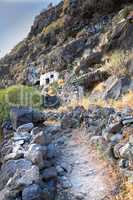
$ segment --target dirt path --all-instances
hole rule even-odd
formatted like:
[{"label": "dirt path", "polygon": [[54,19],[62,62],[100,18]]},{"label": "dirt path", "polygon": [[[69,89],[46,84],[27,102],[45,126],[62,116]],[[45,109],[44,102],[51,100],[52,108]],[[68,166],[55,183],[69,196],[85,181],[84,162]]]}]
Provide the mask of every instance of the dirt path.
[{"label": "dirt path", "polygon": [[[58,159],[56,163],[58,170],[61,174],[58,182],[58,193],[57,200],[104,200],[113,199],[112,195],[116,192],[116,176],[112,174],[113,168],[105,162],[100,160],[96,154],[96,152],[89,149],[89,144],[85,141],[87,141],[85,134],[84,135],[82,131],[76,130],[71,133],[64,134],[58,138],[56,138],[58,153]],[[62,173],[60,166],[66,171]]]}]

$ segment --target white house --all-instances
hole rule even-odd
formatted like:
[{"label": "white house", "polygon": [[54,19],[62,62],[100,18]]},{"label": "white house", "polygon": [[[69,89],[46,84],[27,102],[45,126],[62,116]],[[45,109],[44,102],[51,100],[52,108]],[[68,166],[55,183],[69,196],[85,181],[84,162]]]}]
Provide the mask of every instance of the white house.
[{"label": "white house", "polygon": [[41,75],[40,78],[40,86],[44,86],[45,87],[50,86],[48,85],[58,80],[59,76],[59,73],[55,71],[52,71]]}]

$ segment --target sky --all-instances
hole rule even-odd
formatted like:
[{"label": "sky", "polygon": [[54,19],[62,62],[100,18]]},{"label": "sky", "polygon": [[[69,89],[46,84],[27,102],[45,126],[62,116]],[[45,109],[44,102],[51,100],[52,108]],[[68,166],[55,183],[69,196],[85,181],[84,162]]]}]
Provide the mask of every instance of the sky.
[{"label": "sky", "polygon": [[46,8],[49,3],[52,2],[56,4],[61,0],[0,0],[0,57],[2,57],[6,54],[9,53],[12,48],[19,42],[25,38],[30,30],[30,28],[33,23],[35,16],[39,14],[44,8]]}]

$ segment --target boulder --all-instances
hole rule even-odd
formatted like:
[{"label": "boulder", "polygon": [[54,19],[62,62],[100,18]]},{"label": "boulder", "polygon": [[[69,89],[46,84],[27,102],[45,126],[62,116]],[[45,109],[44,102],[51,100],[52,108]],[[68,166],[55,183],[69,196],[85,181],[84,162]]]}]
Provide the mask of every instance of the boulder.
[{"label": "boulder", "polygon": [[70,114],[66,114],[62,119],[61,121],[61,125],[62,129],[75,128],[80,127],[80,123],[78,119],[72,117],[71,112]]},{"label": "boulder", "polygon": [[10,188],[10,190],[14,190],[17,189],[18,191],[22,191],[23,188],[34,183],[38,183],[40,182],[40,178],[39,169],[37,166],[32,166],[30,169],[21,171],[17,171],[12,178],[9,179],[6,185],[7,185],[8,188]]},{"label": "boulder", "polygon": [[48,135],[49,134],[54,135],[60,132],[61,132],[61,127],[57,125],[50,125],[52,126],[47,126],[44,130],[45,134]]},{"label": "boulder", "polygon": [[41,132],[33,136],[33,138],[31,142],[32,143],[40,144],[41,145],[45,145],[46,142],[45,137],[43,131],[41,131]]},{"label": "boulder", "polygon": [[36,124],[44,121],[45,119],[45,114],[41,112],[35,111],[33,109],[25,107],[13,107],[10,112],[10,116],[12,123],[14,131],[15,130],[20,126],[25,124],[34,123]]},{"label": "boulder", "polygon": [[128,92],[131,88],[131,83],[132,81],[128,78],[126,77],[118,78],[114,76],[112,76],[105,82],[104,86],[105,84],[105,89],[102,95],[103,99],[107,100],[108,99],[112,98],[113,99],[117,99],[123,95],[124,93]]},{"label": "boulder", "polygon": [[44,96],[43,99],[44,99],[43,104],[44,108],[58,108],[60,105],[60,101],[59,97],[55,96],[51,96],[47,95],[48,96]]},{"label": "boulder", "polygon": [[0,199],[3,200],[14,200],[15,198],[15,194],[13,194],[13,192],[9,190],[10,189],[6,187],[5,189],[4,187],[4,189],[0,191]]},{"label": "boulder", "polygon": [[13,128],[15,130],[20,126],[24,124],[31,123],[33,120],[33,110],[28,108],[21,107],[19,108],[15,107],[11,109],[10,113],[10,117],[12,122]]},{"label": "boulder", "polygon": [[115,157],[118,158],[130,159],[131,154],[130,151],[130,144],[129,143],[125,144],[124,144],[118,143],[120,144],[115,145],[114,150]]},{"label": "boulder", "polygon": [[116,27],[113,27],[111,37],[110,36],[109,41],[106,48],[107,51],[116,50],[122,50],[120,49],[128,50],[132,49],[133,45],[132,36],[133,38],[133,28],[132,23],[131,23],[127,20],[125,20],[121,23],[117,23]]},{"label": "boulder", "polygon": [[34,127],[33,123],[27,123],[29,124],[24,124],[18,127],[16,131],[17,133],[24,132],[30,132]]},{"label": "boulder", "polygon": [[36,184],[33,184],[29,186],[24,189],[22,193],[22,200],[43,200],[48,199],[44,197],[46,196],[44,196],[42,188],[41,189],[40,185]]},{"label": "boulder", "polygon": [[123,135],[119,133],[118,133],[114,135],[113,134],[110,138],[110,142],[111,140],[112,144],[115,144],[121,141],[123,137]]},{"label": "boulder", "polygon": [[79,64],[80,70],[85,71],[87,72],[89,68],[94,66],[96,64],[100,64],[101,62],[102,57],[102,53],[101,52],[97,52],[95,53],[94,53],[90,55],[86,58],[83,58]]},{"label": "boulder", "polygon": [[129,161],[125,159],[120,159],[119,164],[118,162],[119,167],[124,169],[129,167]]},{"label": "boulder", "polygon": [[113,123],[109,125],[108,129],[107,127],[107,132],[111,133],[115,133],[113,134],[121,132],[122,127],[123,127],[121,122],[119,122],[115,123],[113,125]]},{"label": "boulder", "polygon": [[51,168],[46,169],[42,172],[42,176],[43,180],[48,181],[46,180],[55,179],[57,178],[57,171],[55,167],[51,167]]},{"label": "boulder", "polygon": [[16,160],[22,158],[24,158],[24,153],[21,151],[17,151],[19,152],[14,152],[9,154],[4,157],[4,162],[8,161],[9,160]]},{"label": "boulder", "polygon": [[32,165],[31,161],[24,159],[20,159],[16,160],[10,160],[6,162],[6,163],[1,166],[0,177],[0,190],[4,188],[4,186],[8,181],[11,177],[13,177],[16,172],[17,171],[21,172],[21,171],[30,169]]},{"label": "boulder", "polygon": [[28,151],[25,156],[26,156],[27,159],[31,160],[33,164],[37,165],[40,169],[44,168],[44,160],[46,159],[47,153],[47,148],[44,146],[37,144],[31,144]]},{"label": "boulder", "polygon": [[15,132],[14,135],[13,140],[16,142],[20,141],[29,142],[31,138],[31,134],[28,132]]},{"label": "boulder", "polygon": [[47,147],[47,155],[48,159],[56,158],[55,157],[57,153],[56,148],[57,147],[53,144],[49,144]]},{"label": "boulder", "polygon": [[86,74],[79,77],[77,81],[79,82],[81,86],[83,86],[86,90],[93,89],[96,84],[104,81],[107,80],[108,76],[109,78],[109,74],[105,71],[97,70],[93,70],[95,71]]}]

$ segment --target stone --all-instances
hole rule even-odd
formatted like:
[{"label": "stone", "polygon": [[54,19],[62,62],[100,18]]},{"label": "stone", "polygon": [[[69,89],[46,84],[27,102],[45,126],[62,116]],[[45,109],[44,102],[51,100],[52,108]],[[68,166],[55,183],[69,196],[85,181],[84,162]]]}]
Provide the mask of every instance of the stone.
[{"label": "stone", "polygon": [[36,144],[31,144],[28,151],[25,156],[26,158],[32,161],[32,163],[38,166],[39,166],[39,167],[41,170],[44,166],[44,160],[46,159],[47,153],[47,148],[44,146],[43,146]]},{"label": "stone", "polygon": [[110,134],[106,129],[102,131],[102,136],[105,141],[109,141],[110,137],[111,134]]},{"label": "stone", "polygon": [[126,144],[119,149],[119,151],[121,158],[131,159],[130,158],[130,146],[128,142],[127,144]]},{"label": "stone", "polygon": [[44,101],[43,104],[44,108],[58,108],[60,105],[60,101],[59,97],[55,96],[50,96],[48,95],[43,97]]},{"label": "stone", "polygon": [[107,72],[108,71],[104,71],[99,69],[97,70],[93,70],[95,71],[84,74],[77,79],[77,80],[80,84],[80,85],[84,87],[85,90],[88,90],[94,88],[97,83],[105,81],[109,76]]},{"label": "stone", "polygon": [[133,116],[126,116],[128,117],[124,117],[122,120],[123,125],[132,124],[133,124]]},{"label": "stone", "polygon": [[61,132],[61,127],[56,125],[53,126],[52,124],[51,126],[47,126],[44,130],[44,132],[47,136],[49,134],[54,135],[58,133],[59,132]]},{"label": "stone", "polygon": [[34,127],[31,131],[31,135],[34,136],[42,131],[42,128],[38,127]]},{"label": "stone", "polygon": [[8,188],[4,188],[4,189],[0,191],[0,196],[1,200],[13,200],[12,196],[13,196]]},{"label": "stone", "polygon": [[119,142],[123,137],[123,135],[119,133],[116,134],[110,137],[110,141],[115,144]]},{"label": "stone", "polygon": [[44,122],[45,120],[45,113],[39,112],[27,107],[13,107],[10,112],[10,117],[13,127],[14,131],[15,130],[20,126],[26,124],[31,123],[35,124]]},{"label": "stone", "polygon": [[102,136],[92,136],[90,140],[90,143],[94,145],[97,145],[102,144],[103,140]]},{"label": "stone", "polygon": [[43,180],[48,181],[46,180],[55,179],[57,178],[57,171],[55,167],[51,167],[51,168],[46,169],[42,172],[42,176]]},{"label": "stone", "polygon": [[45,142],[45,137],[43,131],[41,131],[41,132],[37,134],[34,136],[33,137],[33,138],[31,142],[32,143],[40,144],[41,145],[45,145],[46,141]]},{"label": "stone", "polygon": [[116,76],[111,76],[105,83],[105,89],[103,95],[103,99],[107,99],[106,100],[111,98],[112,99],[117,99],[123,95],[124,93],[128,92],[128,91],[130,87],[130,79],[126,77],[120,78],[114,77]]},{"label": "stone", "polygon": [[132,145],[133,145],[133,135],[130,135],[129,138],[129,144]]},{"label": "stone", "polygon": [[15,107],[11,109],[10,114],[10,118],[12,122],[13,128],[15,130],[20,126],[24,124],[31,123],[33,120],[33,110],[28,108],[23,107],[17,108],[19,107]]},{"label": "stone", "polygon": [[129,161],[124,159],[122,159],[118,162],[120,163],[118,164],[120,168],[124,168],[124,169],[129,167]]},{"label": "stone", "polygon": [[24,124],[18,127],[16,131],[17,133],[26,132],[30,132],[34,127],[33,123],[27,123],[29,124]]},{"label": "stone", "polygon": [[64,189],[68,189],[72,187],[72,184],[71,183],[66,176],[62,176],[60,179],[61,184]]},{"label": "stone", "polygon": [[40,186],[41,185],[35,184],[33,184],[29,186],[24,189],[22,193],[22,200],[45,200],[45,197],[43,195],[43,191]]},{"label": "stone", "polygon": [[114,151],[113,149],[114,153],[114,154],[116,158],[120,158],[129,159],[130,157],[130,144],[129,143],[123,144],[125,143],[119,143],[114,146]]},{"label": "stone", "polygon": [[4,162],[5,162],[9,160],[16,160],[22,158],[24,158],[24,154],[21,150],[20,152],[14,152],[9,154],[4,157]]},{"label": "stone", "polygon": [[122,126],[121,122],[117,122],[119,123],[110,124],[107,131],[110,133],[115,133],[113,134],[120,132],[122,127]]},{"label": "stone", "polygon": [[51,159],[56,157],[56,153],[57,155],[56,150],[56,146],[53,144],[49,144],[47,147],[47,158]]},{"label": "stone", "polygon": [[16,172],[17,171],[21,172],[21,171],[30,169],[32,166],[32,165],[31,161],[24,159],[20,159],[16,160],[10,160],[5,163],[1,166],[0,177],[0,190],[4,188],[4,186],[8,181],[11,177],[13,177]]},{"label": "stone", "polygon": [[80,127],[80,121],[77,119],[72,117],[71,114],[67,114],[62,118],[61,123],[61,128],[64,129],[72,128],[76,128]]},{"label": "stone", "polygon": [[55,167],[57,168],[56,169],[59,176],[63,176],[64,174],[65,173],[63,168],[59,165]]},{"label": "stone", "polygon": [[100,64],[101,63],[102,55],[104,55],[100,52],[95,52],[97,53],[93,53],[86,58],[83,58],[80,63],[79,65],[80,69],[80,70],[87,71],[88,71],[88,69],[92,67],[96,64]]},{"label": "stone", "polygon": [[34,183],[39,183],[40,179],[39,168],[36,166],[32,166],[30,169],[21,171],[20,172],[18,171],[15,173],[13,177],[9,179],[6,185],[11,189],[13,190],[16,189],[20,191],[22,191],[22,187],[23,188]]},{"label": "stone", "polygon": [[16,142],[21,142],[19,141],[23,142],[21,141],[28,142],[31,140],[31,134],[28,132],[15,132],[14,135],[13,139],[15,143]]}]

